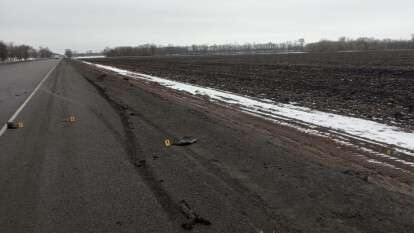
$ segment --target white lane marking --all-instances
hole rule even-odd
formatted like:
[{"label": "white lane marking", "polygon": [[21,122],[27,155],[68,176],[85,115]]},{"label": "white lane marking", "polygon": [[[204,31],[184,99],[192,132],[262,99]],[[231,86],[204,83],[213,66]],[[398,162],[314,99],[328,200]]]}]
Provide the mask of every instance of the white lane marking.
[{"label": "white lane marking", "polygon": [[[12,116],[7,122],[13,122],[19,114],[28,103],[42,85],[48,78],[58,65],[60,64],[61,60],[44,76],[44,77],[38,84],[33,91],[29,96],[23,103],[16,111]],[[7,128],[7,123],[5,123],[0,130],[0,137],[6,132]]]}]

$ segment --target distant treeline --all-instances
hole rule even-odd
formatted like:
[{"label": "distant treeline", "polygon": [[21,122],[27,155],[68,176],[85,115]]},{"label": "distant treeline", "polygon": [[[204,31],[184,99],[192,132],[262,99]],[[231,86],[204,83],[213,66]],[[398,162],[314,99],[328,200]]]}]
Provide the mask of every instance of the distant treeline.
[{"label": "distant treeline", "polygon": [[152,44],[146,44],[134,47],[130,46],[125,46],[113,48],[106,48],[103,53],[108,57],[125,56],[143,56],[166,55],[204,55],[227,54],[247,54],[270,53],[299,52],[329,52],[353,50],[375,50],[398,49],[414,49],[414,35],[412,40],[397,40],[385,39],[381,40],[372,38],[367,38],[349,39],[344,37],[340,38],[336,41],[324,40],[314,43],[305,44],[305,39],[300,39],[293,42],[278,43],[246,44],[241,45],[235,44],[213,45],[172,46],[174,45],[164,46],[159,46]]},{"label": "distant treeline", "polygon": [[198,55],[221,54],[255,53],[272,53],[281,52],[300,51],[304,51],[304,39],[299,40],[294,42],[278,43],[252,44],[245,44],[241,45],[235,44],[211,45],[174,46],[172,45],[166,46],[159,46],[152,44],[147,44],[134,47],[127,46],[112,48],[108,48],[104,50],[104,54],[109,57],[120,56],[143,56],[166,55]]},{"label": "distant treeline", "polygon": [[340,38],[336,41],[324,40],[314,43],[307,44],[304,51],[315,52],[325,52],[346,51],[350,51],[357,50],[361,51],[368,50],[376,50],[399,49],[414,49],[414,34],[412,40],[397,40],[385,39],[381,40],[373,38],[366,38],[350,39],[343,37]]},{"label": "distant treeline", "polygon": [[26,60],[30,58],[48,58],[52,56],[54,54],[47,48],[43,48],[41,47],[37,50],[30,46],[26,45],[15,45],[12,43],[5,43],[1,41],[0,42],[0,61],[4,61],[8,60],[12,61],[17,60]]},{"label": "distant treeline", "polygon": [[102,52],[98,52],[90,50],[89,50],[85,52],[79,52],[75,50],[67,49],[65,51],[65,56],[70,58],[73,57],[79,57],[96,56],[102,56],[103,54]]}]

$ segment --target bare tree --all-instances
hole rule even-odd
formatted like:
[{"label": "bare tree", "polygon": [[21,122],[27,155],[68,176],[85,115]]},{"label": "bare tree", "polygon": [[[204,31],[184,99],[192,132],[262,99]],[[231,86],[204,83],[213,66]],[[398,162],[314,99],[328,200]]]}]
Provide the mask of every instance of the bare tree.
[{"label": "bare tree", "polygon": [[31,48],[30,46],[29,51],[28,53],[30,58],[37,58],[38,57],[38,53],[37,50],[32,47]]},{"label": "bare tree", "polygon": [[16,45],[15,47],[13,44],[14,43],[10,43],[7,45],[8,57],[10,59],[17,59]]},{"label": "bare tree", "polygon": [[52,56],[52,52],[47,48],[44,48],[40,47],[39,50],[39,57],[44,58],[50,58]]},{"label": "bare tree", "polygon": [[27,60],[29,57],[29,52],[30,46],[24,45],[18,45],[20,46],[16,46],[15,49],[17,57],[17,58],[21,60],[22,59]]},{"label": "bare tree", "polygon": [[8,57],[8,52],[7,45],[1,41],[0,42],[0,60],[3,61],[7,59]]},{"label": "bare tree", "polygon": [[65,52],[65,56],[69,58],[71,58],[73,56],[73,52],[69,49],[66,49]]},{"label": "bare tree", "polygon": [[300,46],[302,49],[303,50],[305,42],[305,39],[301,38],[297,40],[299,41],[297,42],[301,45]]}]

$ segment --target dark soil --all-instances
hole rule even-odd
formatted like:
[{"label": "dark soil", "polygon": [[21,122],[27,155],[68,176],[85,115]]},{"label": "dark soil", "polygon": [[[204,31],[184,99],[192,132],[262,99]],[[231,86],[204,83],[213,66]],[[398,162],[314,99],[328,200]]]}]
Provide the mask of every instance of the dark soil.
[{"label": "dark soil", "polygon": [[111,65],[147,74],[224,90],[256,97],[266,98],[285,103],[293,103],[319,110],[360,117],[401,127],[408,130],[414,130],[414,51],[383,51],[379,52],[367,52],[308,54],[298,54],[203,56],[136,57],[94,59],[90,61],[107,65]]}]

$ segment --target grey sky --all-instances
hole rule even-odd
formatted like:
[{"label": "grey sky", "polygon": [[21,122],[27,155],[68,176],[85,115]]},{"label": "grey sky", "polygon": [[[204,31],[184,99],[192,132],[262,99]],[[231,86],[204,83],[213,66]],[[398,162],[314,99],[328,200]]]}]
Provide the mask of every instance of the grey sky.
[{"label": "grey sky", "polygon": [[107,46],[134,45],[145,43],[187,45],[194,43],[211,43],[280,42],[302,38],[309,42],[323,38],[336,39],[341,36],[354,37],[365,36],[382,38],[407,39],[414,31],[414,0],[302,0],[140,0],[0,0],[0,40],[9,42],[24,43],[36,46],[47,46],[58,53],[67,48],[83,51],[88,49],[100,50]]}]

